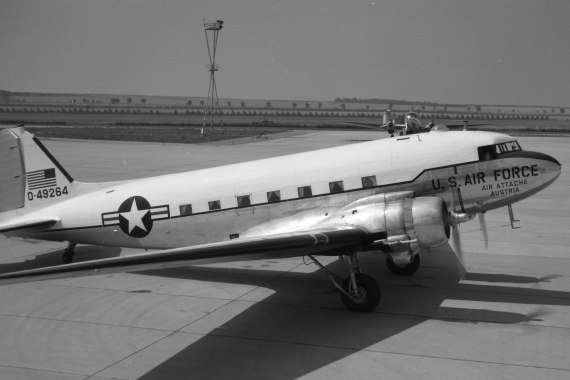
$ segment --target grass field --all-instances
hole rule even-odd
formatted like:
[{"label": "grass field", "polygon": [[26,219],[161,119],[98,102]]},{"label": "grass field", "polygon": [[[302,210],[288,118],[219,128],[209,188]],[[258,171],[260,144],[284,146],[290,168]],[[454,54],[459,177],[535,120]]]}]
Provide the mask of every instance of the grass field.
[{"label": "grass field", "polygon": [[426,123],[435,117],[434,122],[444,124],[461,124],[461,120],[468,120],[471,125],[470,129],[481,129],[514,134],[570,134],[570,115],[565,115],[565,108],[555,107],[447,105],[426,106],[421,104],[340,103],[335,101],[263,100],[220,99],[221,116],[216,115],[211,129],[211,117],[204,118],[204,98],[125,95],[14,93],[0,91],[0,124],[4,126],[24,125],[39,136],[138,141],[157,141],[189,143],[258,136],[290,129],[308,128],[331,129],[357,129],[366,128],[353,123],[381,124],[382,114],[388,107],[401,116],[410,110],[415,110]]}]

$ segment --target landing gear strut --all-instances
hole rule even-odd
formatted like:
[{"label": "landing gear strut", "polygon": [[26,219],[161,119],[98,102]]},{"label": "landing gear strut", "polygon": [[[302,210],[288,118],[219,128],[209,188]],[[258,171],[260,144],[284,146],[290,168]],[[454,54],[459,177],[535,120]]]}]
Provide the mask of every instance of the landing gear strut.
[{"label": "landing gear strut", "polygon": [[329,270],[311,255],[308,256],[316,265],[327,272],[331,281],[335,287],[339,290],[341,299],[343,303],[349,310],[361,312],[369,312],[374,310],[380,302],[381,292],[377,282],[372,277],[361,272],[361,270],[356,253],[347,256],[350,267],[350,275],[341,283],[341,278]]},{"label": "landing gear strut", "polygon": [[67,247],[62,254],[62,260],[64,264],[68,264],[73,262],[73,258],[75,253],[74,250],[77,244],[78,243],[75,243],[69,242]]}]

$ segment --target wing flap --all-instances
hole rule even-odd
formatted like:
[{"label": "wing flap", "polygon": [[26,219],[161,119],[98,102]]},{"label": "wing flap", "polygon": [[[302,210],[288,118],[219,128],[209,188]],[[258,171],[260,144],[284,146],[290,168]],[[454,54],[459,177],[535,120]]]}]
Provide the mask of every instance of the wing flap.
[{"label": "wing flap", "polygon": [[283,258],[307,255],[319,255],[348,253],[356,249],[366,241],[367,233],[362,229],[355,226],[334,226],[330,227],[292,233],[280,234],[261,237],[241,238],[223,242],[178,248],[126,256],[81,262],[64,265],[0,274],[0,284],[12,283],[68,277],[72,277],[110,273],[153,269],[212,263],[272,258]]}]

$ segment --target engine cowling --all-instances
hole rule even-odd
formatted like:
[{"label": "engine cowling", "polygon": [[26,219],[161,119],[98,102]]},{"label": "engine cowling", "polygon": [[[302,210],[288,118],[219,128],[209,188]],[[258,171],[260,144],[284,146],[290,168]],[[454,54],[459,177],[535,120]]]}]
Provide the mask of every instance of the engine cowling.
[{"label": "engine cowling", "polygon": [[391,243],[393,251],[402,250],[393,245],[399,241],[412,246],[416,245],[420,248],[426,248],[438,246],[444,244],[448,241],[450,234],[449,224],[447,221],[447,208],[444,202],[440,198],[434,197],[419,197],[417,198],[408,198],[395,202],[387,203],[384,214],[388,242]]},{"label": "engine cowling", "polygon": [[372,239],[366,250],[381,250],[388,252],[418,251],[422,248],[428,248],[438,246],[446,243],[450,235],[450,228],[448,220],[448,212],[445,202],[437,197],[421,197],[413,198],[409,191],[400,193],[389,193],[375,195],[355,202],[344,207],[336,216],[344,223],[348,223],[360,226],[368,231]]}]

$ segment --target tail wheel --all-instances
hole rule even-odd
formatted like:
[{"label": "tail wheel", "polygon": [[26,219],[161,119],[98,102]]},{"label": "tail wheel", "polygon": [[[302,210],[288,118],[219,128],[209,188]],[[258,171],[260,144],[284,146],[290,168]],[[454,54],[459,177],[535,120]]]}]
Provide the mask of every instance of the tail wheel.
[{"label": "tail wheel", "polygon": [[411,262],[404,266],[399,266],[393,261],[392,257],[388,255],[386,259],[386,263],[388,268],[393,274],[403,276],[410,276],[414,274],[419,268],[420,264],[420,254],[415,254]]},{"label": "tail wheel", "polygon": [[355,276],[356,288],[352,287],[352,282],[350,276],[345,279],[342,286],[346,293],[342,292],[340,294],[343,304],[349,309],[353,311],[364,312],[369,312],[374,310],[380,302],[381,292],[377,282],[372,277],[362,273],[357,273]]},{"label": "tail wheel", "polygon": [[75,243],[69,242],[68,247],[66,248],[62,254],[62,260],[64,264],[68,264],[73,262],[73,259],[75,252],[74,250],[77,244],[78,243]]}]

